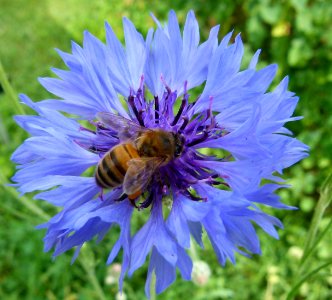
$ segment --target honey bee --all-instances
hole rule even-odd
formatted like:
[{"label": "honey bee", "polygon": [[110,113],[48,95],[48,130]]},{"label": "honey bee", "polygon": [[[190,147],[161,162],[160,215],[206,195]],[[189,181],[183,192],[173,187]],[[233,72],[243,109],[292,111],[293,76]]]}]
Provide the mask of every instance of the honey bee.
[{"label": "honey bee", "polygon": [[132,121],[120,116],[110,113],[103,112],[98,114],[98,119],[108,128],[118,133],[120,143],[109,150],[100,161],[97,167],[95,175],[96,183],[102,188],[114,188],[123,185],[123,191],[132,203],[142,194],[150,182],[156,171],[161,167],[166,165],[172,160],[180,156],[183,150],[184,142],[184,138],[180,134],[158,128],[150,129],[139,125]]}]

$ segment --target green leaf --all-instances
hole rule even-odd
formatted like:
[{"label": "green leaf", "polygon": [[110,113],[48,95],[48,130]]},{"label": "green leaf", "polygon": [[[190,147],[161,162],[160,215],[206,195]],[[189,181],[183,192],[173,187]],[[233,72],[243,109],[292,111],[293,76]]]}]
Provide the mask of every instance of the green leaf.
[{"label": "green leaf", "polygon": [[280,19],[282,8],[280,5],[262,5],[260,8],[260,15],[263,20],[268,24],[273,25],[277,23]]},{"label": "green leaf", "polygon": [[300,31],[305,32],[303,33],[309,34],[313,32],[314,28],[313,24],[312,23],[312,15],[310,11],[311,10],[304,10],[299,13],[296,18],[296,28]]},{"label": "green leaf", "polygon": [[306,65],[307,61],[313,57],[313,52],[312,48],[310,48],[304,39],[300,38],[297,38],[291,41],[291,47],[288,54],[288,62],[291,66],[302,67]]}]

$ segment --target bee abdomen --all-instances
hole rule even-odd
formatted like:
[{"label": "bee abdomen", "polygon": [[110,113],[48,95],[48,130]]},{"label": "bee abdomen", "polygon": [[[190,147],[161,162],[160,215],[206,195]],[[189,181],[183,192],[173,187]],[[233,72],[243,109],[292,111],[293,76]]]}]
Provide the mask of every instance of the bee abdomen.
[{"label": "bee abdomen", "polygon": [[121,184],[123,180],[123,176],[117,169],[112,160],[110,155],[111,153],[109,152],[105,154],[105,155],[100,162],[97,168],[96,173],[96,180],[98,185],[104,188],[112,188],[117,186]]},{"label": "bee abdomen", "polygon": [[134,158],[139,157],[136,149],[130,144],[121,144],[114,147],[108,152],[105,155],[99,163],[95,175],[96,181],[99,186],[103,188],[113,188],[118,186],[122,184],[125,175],[128,168],[128,161]]}]

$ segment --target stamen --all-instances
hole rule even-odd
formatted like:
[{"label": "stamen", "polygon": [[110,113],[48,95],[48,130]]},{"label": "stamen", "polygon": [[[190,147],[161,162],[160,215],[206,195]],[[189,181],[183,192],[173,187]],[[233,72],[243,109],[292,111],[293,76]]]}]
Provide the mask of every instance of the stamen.
[{"label": "stamen", "polygon": [[99,153],[99,151],[92,145],[87,145],[76,139],[74,139],[73,142],[82,148],[94,153]]},{"label": "stamen", "polygon": [[144,122],[143,121],[142,116],[140,116],[135,104],[134,100],[134,96],[132,95],[131,94],[128,98],[128,102],[130,105],[136,117],[136,118],[141,126],[144,126]]},{"label": "stamen", "polygon": [[183,122],[180,128],[179,127],[179,132],[182,132],[185,128],[189,122],[189,118],[187,116],[182,118],[183,120]]},{"label": "stamen", "polygon": [[228,183],[224,182],[216,181],[217,180],[213,181],[209,184],[214,185],[222,185],[228,188],[230,187]]},{"label": "stamen", "polygon": [[186,145],[186,146],[190,147],[200,143],[206,140],[207,139],[209,135],[207,131],[205,130],[203,130],[203,133],[195,139],[194,139]]},{"label": "stamen", "polygon": [[179,119],[182,114],[185,107],[187,103],[188,96],[186,93],[183,97],[182,102],[177,114],[174,119],[172,123],[171,122],[171,126],[172,126],[176,125]]},{"label": "stamen", "polygon": [[144,75],[142,75],[140,79],[140,85],[138,90],[136,94],[136,98],[137,98],[141,107],[143,106],[143,103],[145,103],[144,94],[145,94],[144,77]]},{"label": "stamen", "polygon": [[[92,130],[82,126],[81,124],[79,127],[80,132],[81,131],[86,131],[91,133],[96,134],[96,132]],[[92,122],[94,123],[90,122],[94,125],[97,123]]]},{"label": "stamen", "polygon": [[140,80],[140,85],[139,90],[141,90],[142,92],[144,85],[144,74],[142,74]]},{"label": "stamen", "polygon": [[210,173],[206,171],[199,167],[195,167],[197,168],[195,170],[191,169],[195,166],[191,166],[189,163],[188,167],[185,167],[184,170],[193,177],[195,178],[194,181],[193,183],[193,181],[189,179],[185,179],[186,182],[190,184],[193,184],[198,182],[196,181],[205,180],[208,176],[209,178]]},{"label": "stamen", "polygon": [[171,93],[171,89],[167,84],[162,74],[161,74],[160,78],[166,89],[169,94]]},{"label": "stamen", "polygon": [[[169,92],[164,92],[162,99],[163,101],[163,105],[162,110],[160,113],[158,109],[159,115],[158,113],[159,118],[162,116],[166,116],[167,114],[168,107],[167,104],[169,98],[171,94],[170,90]],[[158,102],[158,106],[159,108],[159,104]]]},{"label": "stamen", "polygon": [[181,178],[181,180],[175,180],[174,182],[178,189],[183,189],[183,188],[196,183],[197,180],[196,179],[197,174],[193,171],[195,170],[187,170],[187,168],[183,168],[182,173],[178,171],[175,167],[171,166],[169,172],[167,172],[169,177],[170,176],[171,176],[175,178]]},{"label": "stamen", "polygon": [[91,153],[99,154],[100,153],[100,149],[99,151],[95,146],[90,146],[88,149],[88,151],[93,152]]},{"label": "stamen", "polygon": [[165,185],[163,185],[162,192],[163,195],[167,195],[168,193],[168,187]]},{"label": "stamen", "polygon": [[155,104],[155,123],[158,124],[159,122],[159,100],[158,96],[154,96]]},{"label": "stamen", "polygon": [[201,201],[205,202],[207,201],[207,197],[196,196],[190,193],[190,192],[188,189],[184,191],[184,195],[191,199],[191,200],[196,201]]},{"label": "stamen", "polygon": [[[191,131],[192,134],[195,134],[196,133],[198,128],[201,126],[201,122],[191,122],[187,128],[186,132],[188,135]],[[203,114],[201,113],[194,119],[196,120],[200,120],[203,116]]]},{"label": "stamen", "polygon": [[189,81],[185,80],[184,85],[184,95],[188,94],[187,93],[187,88],[188,82]]},{"label": "stamen", "polygon": [[193,102],[188,105],[188,112],[191,108],[192,109],[199,99],[201,95],[200,93],[198,96]]},{"label": "stamen", "polygon": [[143,114],[145,111],[146,110],[143,109],[139,110],[138,115],[139,113],[139,117],[142,121],[144,125],[143,117]]},{"label": "stamen", "polygon": [[213,98],[211,95],[210,97],[209,100],[210,98],[209,109],[207,114],[207,118],[210,118],[211,120],[211,122],[208,128],[209,130],[215,127],[215,119],[212,112],[212,106]]},{"label": "stamen", "polygon": [[209,100],[209,107],[207,111],[207,119],[211,117],[212,115],[212,106],[213,98],[211,95],[209,98],[210,102]]}]

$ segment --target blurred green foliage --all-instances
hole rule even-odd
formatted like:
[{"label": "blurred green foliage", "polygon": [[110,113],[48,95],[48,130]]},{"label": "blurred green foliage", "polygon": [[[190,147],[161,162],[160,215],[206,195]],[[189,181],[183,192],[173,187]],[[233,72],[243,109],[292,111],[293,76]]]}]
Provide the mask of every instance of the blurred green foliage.
[{"label": "blurred green foliage", "polygon": [[[300,277],[299,270],[300,260],[311,219],[319,197],[319,187],[331,171],[332,122],[332,3],[328,0],[252,0],[196,1],[90,0],[0,0],[0,57],[9,80],[16,92],[26,93],[35,100],[44,99],[51,96],[37,83],[37,77],[50,75],[50,66],[64,67],[53,48],[70,51],[70,39],[80,43],[85,28],[104,41],[104,21],[108,20],[119,37],[123,39],[121,17],[128,16],[144,35],[153,24],[148,12],[152,12],[161,20],[166,20],[169,8],[175,9],[182,25],[188,9],[193,9],[199,21],[202,39],[206,38],[211,27],[216,24],[222,24],[220,36],[234,29],[235,33],[241,32],[246,49],[245,64],[259,47],[262,51],[259,67],[278,62],[279,70],[275,85],[288,73],[290,77],[290,90],[301,96],[296,115],[303,115],[304,119],[288,126],[300,139],[312,148],[310,157],[285,172],[293,188],[279,192],[285,202],[299,207],[299,211],[270,211],[284,222],[286,230],[280,231],[280,242],[261,233],[263,256],[250,259],[238,256],[237,266],[219,267],[210,245],[194,254],[209,263],[212,271],[211,277],[206,286],[197,286],[193,283],[179,280],[157,299],[178,299],[182,297],[193,299],[282,299]],[[70,266],[71,252],[52,261],[50,253],[42,253],[43,232],[34,230],[34,226],[44,221],[42,217],[33,215],[29,209],[17,200],[17,194],[9,191],[10,187],[1,187],[0,192],[0,299],[114,299],[118,286],[105,284],[107,269],[105,262],[115,236],[115,231],[99,245],[90,242],[90,248],[83,249],[82,256],[87,258]],[[0,175],[7,180],[13,175],[15,167],[10,161],[10,155],[27,136],[13,121],[12,116],[18,113],[9,97],[0,92]],[[296,299],[332,299],[332,270],[331,266],[322,270],[301,285]],[[124,290],[128,299],[144,299],[146,265],[130,279],[126,279]],[[308,268],[314,268],[331,258],[332,237],[327,233],[307,263]],[[331,217],[331,208],[327,208],[325,215],[320,219],[317,230],[321,232]],[[54,209],[44,203],[36,203],[40,208],[51,215],[55,213]]]}]

